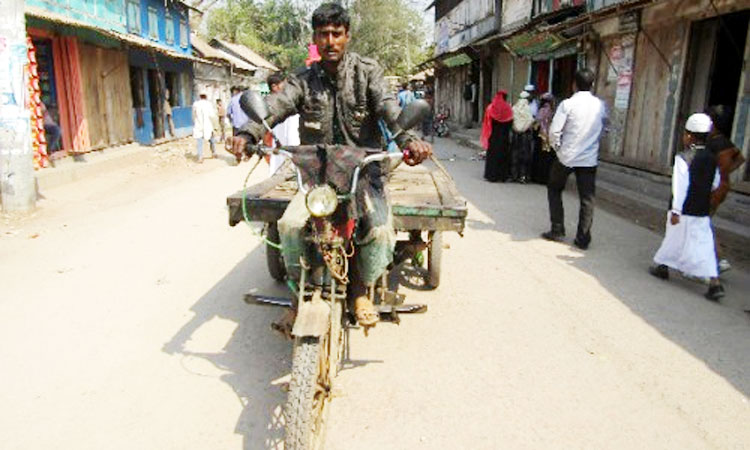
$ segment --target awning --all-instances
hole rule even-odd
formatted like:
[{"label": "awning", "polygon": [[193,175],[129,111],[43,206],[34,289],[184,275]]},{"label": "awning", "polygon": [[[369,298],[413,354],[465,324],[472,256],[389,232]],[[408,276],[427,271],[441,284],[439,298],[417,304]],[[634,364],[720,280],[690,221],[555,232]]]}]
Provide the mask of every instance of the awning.
[{"label": "awning", "polygon": [[144,48],[157,51],[170,57],[195,61],[205,61],[191,55],[178,52],[162,46],[142,37],[130,34],[121,33],[116,31],[103,29],[79,20],[59,14],[50,12],[38,7],[30,6],[25,6],[25,14],[32,17],[57,24],[73,27],[82,28],[94,31],[104,36],[109,37],[118,41]]},{"label": "awning", "polygon": [[567,41],[556,33],[531,31],[516,35],[504,41],[504,44],[509,51],[521,57],[530,57],[537,54],[545,53],[549,53],[555,50],[564,44]]},{"label": "awning", "polygon": [[469,64],[472,62],[472,58],[465,53],[458,53],[458,54],[448,57],[442,60],[442,64],[449,68],[461,66]]}]

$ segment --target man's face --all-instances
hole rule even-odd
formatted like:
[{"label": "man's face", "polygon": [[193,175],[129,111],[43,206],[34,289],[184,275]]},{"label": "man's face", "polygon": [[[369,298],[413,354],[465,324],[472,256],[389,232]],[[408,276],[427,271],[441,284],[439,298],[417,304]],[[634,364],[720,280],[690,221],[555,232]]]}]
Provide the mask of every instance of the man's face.
[{"label": "man's face", "polygon": [[323,62],[336,62],[340,61],[344,54],[349,40],[349,31],[342,25],[327,25],[315,29],[313,35],[313,42],[317,45],[321,58]]},{"label": "man's face", "polygon": [[278,83],[277,83],[270,86],[270,89],[271,93],[276,93],[281,91],[283,87],[284,83],[283,81]]}]

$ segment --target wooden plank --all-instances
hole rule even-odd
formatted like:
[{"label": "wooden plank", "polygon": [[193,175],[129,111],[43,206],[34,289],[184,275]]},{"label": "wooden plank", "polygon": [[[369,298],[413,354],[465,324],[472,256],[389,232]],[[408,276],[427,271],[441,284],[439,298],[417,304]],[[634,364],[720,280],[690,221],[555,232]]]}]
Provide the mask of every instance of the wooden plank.
[{"label": "wooden plank", "polygon": [[[393,172],[387,184],[392,206],[394,217],[411,217],[409,224],[424,223],[425,229],[438,230],[457,230],[457,221],[462,223],[467,214],[466,202],[458,193],[452,180],[440,172],[436,171],[431,172],[425,167],[412,168],[405,166]],[[285,171],[269,179],[248,188],[245,194],[247,214],[252,221],[266,222],[279,220],[285,209],[297,189],[292,170]],[[227,198],[227,204],[230,210],[229,221],[232,226],[243,220],[242,203],[243,191],[241,190]]]}]

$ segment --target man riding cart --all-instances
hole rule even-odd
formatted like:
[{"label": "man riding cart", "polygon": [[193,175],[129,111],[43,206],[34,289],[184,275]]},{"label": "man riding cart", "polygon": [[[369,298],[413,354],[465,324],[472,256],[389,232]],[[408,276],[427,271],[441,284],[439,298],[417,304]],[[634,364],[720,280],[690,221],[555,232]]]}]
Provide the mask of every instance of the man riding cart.
[{"label": "man riding cart", "polygon": [[[396,122],[400,111],[397,99],[389,89],[380,66],[373,60],[348,51],[350,21],[347,11],[338,4],[329,3],[322,5],[313,12],[313,38],[322,60],[294,76],[290,76],[282,91],[269,95],[266,99],[269,115],[266,124],[272,126],[295,114],[300,114],[300,139],[302,145],[328,144],[369,148],[384,148],[384,140],[378,124],[381,119],[395,136],[396,144],[405,151],[404,161],[409,165],[417,165],[432,154],[432,147],[406,130],[401,130]],[[367,293],[392,262],[396,240],[391,209],[384,184],[384,176],[388,168],[385,163],[370,164],[363,172],[360,189],[356,192],[356,247],[349,294],[354,306],[355,316],[360,325],[366,329],[375,325],[379,319],[378,312]],[[278,223],[283,258],[288,278],[298,280],[301,271],[300,258],[303,248],[302,231],[309,217],[304,193],[297,192]],[[248,144],[260,142],[266,131],[265,125],[249,121],[232,141],[232,151],[239,161],[248,150]],[[242,108],[249,112],[251,100],[246,92],[241,99]],[[293,316],[284,321],[293,324]]]}]

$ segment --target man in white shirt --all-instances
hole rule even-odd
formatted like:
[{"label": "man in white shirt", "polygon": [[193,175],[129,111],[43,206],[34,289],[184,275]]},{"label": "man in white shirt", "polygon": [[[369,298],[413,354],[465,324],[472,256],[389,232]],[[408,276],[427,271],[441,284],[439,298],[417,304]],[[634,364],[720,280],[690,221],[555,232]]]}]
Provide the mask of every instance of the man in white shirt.
[{"label": "man in white shirt", "polygon": [[596,168],[598,163],[599,140],[607,118],[605,104],[590,92],[594,79],[594,73],[588,69],[581,69],[575,75],[576,93],[562,102],[557,109],[550,126],[549,133],[551,144],[557,155],[557,159],[551,164],[548,183],[548,199],[551,223],[551,230],[542,234],[544,239],[560,242],[564,240],[565,233],[562,194],[570,173],[575,173],[580,202],[579,221],[574,245],[583,250],[587,249],[591,240],[590,231],[593,219]]},{"label": "man in white shirt", "polygon": [[[300,145],[299,126],[299,113],[289,117],[284,121],[273,127],[273,133],[279,141],[282,146],[295,146]],[[270,92],[273,93],[281,91],[285,82],[284,77],[281,73],[277,72],[268,77],[267,82]],[[269,176],[271,176],[283,165],[285,157],[279,154],[271,154],[269,160]],[[277,143],[272,140],[272,147],[276,147]]]},{"label": "man in white shirt", "polygon": [[206,93],[201,93],[199,99],[194,103],[192,108],[193,112],[193,136],[196,140],[197,160],[198,164],[203,162],[203,149],[204,141],[208,141],[212,155],[216,157],[214,138],[214,123],[217,119],[216,111],[212,104],[208,101]]}]

